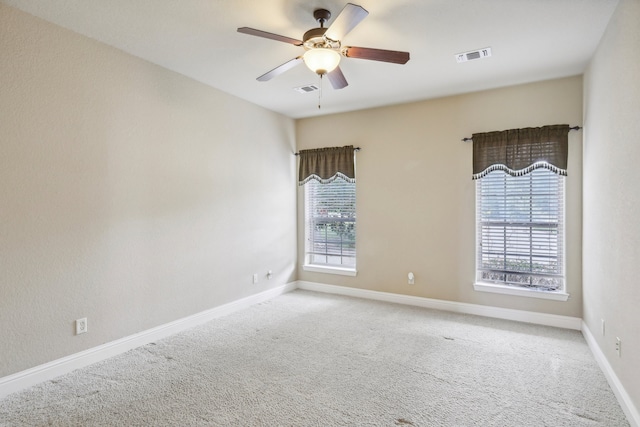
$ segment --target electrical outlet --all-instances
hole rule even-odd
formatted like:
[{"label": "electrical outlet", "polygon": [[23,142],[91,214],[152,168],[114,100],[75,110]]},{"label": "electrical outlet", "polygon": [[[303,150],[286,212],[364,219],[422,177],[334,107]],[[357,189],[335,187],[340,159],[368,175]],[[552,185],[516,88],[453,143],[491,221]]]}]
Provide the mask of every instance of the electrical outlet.
[{"label": "electrical outlet", "polygon": [[259,274],[255,273],[253,275],[253,284],[257,284],[258,282],[258,275]]},{"label": "electrical outlet", "polygon": [[621,357],[621,339],[618,337],[616,337],[616,342],[615,346],[616,352],[619,357]]},{"label": "electrical outlet", "polygon": [[267,280],[271,280],[271,279],[273,275],[272,271],[270,270],[269,269],[266,276],[267,278]]},{"label": "electrical outlet", "polygon": [[78,319],[75,321],[76,331],[76,335],[82,334],[87,332],[88,331],[88,327],[87,318],[80,318],[82,319]]},{"label": "electrical outlet", "polygon": [[606,335],[605,334],[605,320],[603,319],[601,319],[601,328],[602,336]]}]

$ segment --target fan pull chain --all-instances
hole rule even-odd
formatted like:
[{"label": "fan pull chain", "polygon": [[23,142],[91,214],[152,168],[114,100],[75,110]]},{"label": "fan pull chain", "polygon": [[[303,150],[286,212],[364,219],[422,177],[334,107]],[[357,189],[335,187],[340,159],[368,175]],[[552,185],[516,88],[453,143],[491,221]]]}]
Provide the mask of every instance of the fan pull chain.
[{"label": "fan pull chain", "polygon": [[323,74],[319,74],[319,81],[320,79],[319,85],[318,104],[318,109],[321,109],[321,104],[323,85]]}]

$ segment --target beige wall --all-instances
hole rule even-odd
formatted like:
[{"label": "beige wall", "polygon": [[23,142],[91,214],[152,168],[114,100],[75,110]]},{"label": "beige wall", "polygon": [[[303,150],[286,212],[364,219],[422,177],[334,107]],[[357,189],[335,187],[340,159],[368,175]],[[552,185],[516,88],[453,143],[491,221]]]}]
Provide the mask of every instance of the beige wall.
[{"label": "beige wall", "polygon": [[[563,79],[390,107],[298,120],[296,128],[298,149],[354,144],[363,148],[357,155],[357,278],[299,271],[302,280],[439,299],[582,317],[581,278],[581,194],[582,132],[570,132],[570,154],[567,184],[567,269],[569,301],[562,302],[473,291],[475,259],[475,185],[471,178],[472,145],[459,140],[477,132],[562,123],[582,124],[582,77]],[[304,246],[303,191],[299,188],[298,221],[298,260],[303,262]],[[406,284],[409,270],[415,274],[415,285]]]},{"label": "beige wall", "polygon": [[[0,4],[0,377],[214,307],[295,279],[296,233],[294,121]],[[73,320],[88,316],[89,333],[74,337]],[[251,284],[254,271],[262,276],[259,285]],[[275,276],[269,283],[262,277],[271,268]]]},{"label": "beige wall", "polygon": [[[640,0],[621,0],[585,76],[584,213],[584,320],[619,378],[634,402],[636,409],[640,409],[640,172],[638,165],[640,155]],[[622,354],[619,358],[615,351],[615,337],[622,339]],[[601,332],[601,318],[606,321],[605,336]]]}]

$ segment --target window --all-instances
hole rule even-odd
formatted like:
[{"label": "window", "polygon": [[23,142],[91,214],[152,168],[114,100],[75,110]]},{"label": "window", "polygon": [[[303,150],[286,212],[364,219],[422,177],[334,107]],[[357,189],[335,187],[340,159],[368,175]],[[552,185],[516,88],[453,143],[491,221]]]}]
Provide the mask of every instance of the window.
[{"label": "window", "polygon": [[302,150],[298,154],[300,159],[298,184],[305,187],[305,231],[306,243],[303,270],[355,276],[356,255],[355,242],[356,223],[355,186],[355,152],[360,149],[350,146]]},{"label": "window", "polygon": [[350,183],[338,177],[329,183],[321,183],[315,180],[311,180],[305,184],[305,205],[306,239],[305,262],[306,266],[323,266],[341,269],[355,270],[356,260],[355,234],[356,228],[355,182]]},{"label": "window", "polygon": [[476,181],[477,214],[477,282],[493,283],[518,289],[564,292],[564,182],[565,178],[545,168],[538,168],[522,176],[511,176],[501,170],[495,170]]}]

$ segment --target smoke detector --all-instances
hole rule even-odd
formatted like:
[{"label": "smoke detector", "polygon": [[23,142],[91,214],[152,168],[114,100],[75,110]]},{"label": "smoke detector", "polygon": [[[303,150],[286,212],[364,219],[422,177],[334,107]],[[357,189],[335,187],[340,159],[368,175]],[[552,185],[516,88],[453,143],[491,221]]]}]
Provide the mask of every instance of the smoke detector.
[{"label": "smoke detector", "polygon": [[487,58],[492,56],[490,47],[485,48],[456,54],[455,57],[457,62],[460,63]]}]

